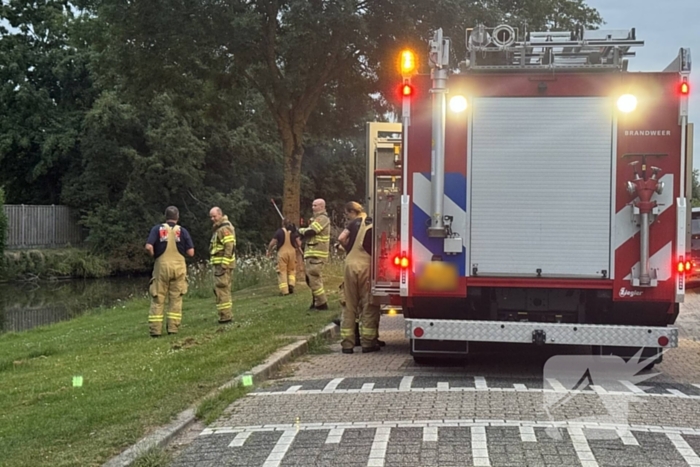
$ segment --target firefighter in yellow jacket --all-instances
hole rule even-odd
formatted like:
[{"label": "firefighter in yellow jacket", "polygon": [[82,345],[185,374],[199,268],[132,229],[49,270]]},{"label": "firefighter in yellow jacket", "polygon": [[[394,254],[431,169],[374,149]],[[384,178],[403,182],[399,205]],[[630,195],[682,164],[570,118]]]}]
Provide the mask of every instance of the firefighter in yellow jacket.
[{"label": "firefighter in yellow jacket", "polygon": [[224,324],[232,321],[232,309],[231,288],[232,272],[235,265],[235,246],[236,242],[235,233],[235,229],[219,207],[213,207],[210,211],[209,215],[213,225],[213,232],[210,244],[210,262],[213,267],[215,285],[214,290],[216,298],[216,306],[219,319],[219,323]]},{"label": "firefighter in yellow jacket", "polygon": [[155,259],[153,275],[149,285],[149,293],[151,297],[151,305],[149,315],[149,329],[151,337],[157,337],[161,336],[164,317],[165,301],[168,298],[167,327],[168,334],[177,333],[182,319],[182,298],[187,290],[185,255],[190,257],[194,256],[194,249],[192,240],[187,230],[177,225],[179,218],[179,210],[174,206],[169,206],[165,212],[166,223],[155,225],[151,230],[145,246],[146,251]]},{"label": "firefighter in yellow jacket", "polygon": [[347,252],[344,269],[344,289],[346,305],[343,311],[341,326],[341,345],[343,353],[351,354],[355,345],[356,322],[359,318],[362,353],[374,352],[380,349],[378,338],[378,328],[380,313],[379,307],[371,303],[370,273],[372,245],[372,223],[358,202],[348,202],[345,207],[346,214],[351,220],[338,239]]},{"label": "firefighter in yellow jacket", "polygon": [[314,216],[313,222],[306,228],[299,229],[299,233],[306,239],[306,247],[304,253],[304,258],[307,283],[311,289],[312,293],[312,303],[309,309],[328,310],[328,305],[322,277],[322,269],[329,256],[330,230],[330,221],[326,213],[326,207],[324,199],[315,199],[312,204],[312,209]]},{"label": "firefighter in yellow jacket", "polygon": [[277,230],[270,242],[267,249],[267,256],[269,256],[273,248],[277,247],[277,268],[278,284],[281,295],[293,294],[296,283],[296,256],[297,250],[301,245],[298,232],[295,226],[286,219],[283,219],[281,228]]}]

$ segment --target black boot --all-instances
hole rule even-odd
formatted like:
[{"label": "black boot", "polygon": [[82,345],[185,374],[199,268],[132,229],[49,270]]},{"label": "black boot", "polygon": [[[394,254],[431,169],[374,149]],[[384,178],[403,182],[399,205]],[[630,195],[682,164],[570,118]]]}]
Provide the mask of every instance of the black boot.
[{"label": "black boot", "polygon": [[294,286],[290,286],[288,287],[289,293],[289,294],[293,294],[294,292]]},{"label": "black boot", "polygon": [[316,307],[317,310],[328,310],[329,308],[327,303],[325,303]]}]

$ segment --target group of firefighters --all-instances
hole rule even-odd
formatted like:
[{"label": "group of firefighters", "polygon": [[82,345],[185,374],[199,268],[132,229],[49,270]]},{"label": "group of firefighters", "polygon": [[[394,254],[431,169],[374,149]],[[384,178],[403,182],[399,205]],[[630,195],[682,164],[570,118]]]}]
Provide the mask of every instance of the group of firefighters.
[{"label": "group of firefighters", "polygon": [[[340,325],[342,353],[351,354],[356,345],[361,345],[363,353],[378,351],[383,342],[378,339],[379,307],[371,303],[370,274],[372,247],[372,222],[359,203],[350,202],[345,205],[346,226],[338,238],[337,248],[346,251],[341,302],[343,309],[341,320],[335,320]],[[177,333],[182,319],[182,297],[187,291],[185,256],[194,257],[194,246],[189,232],[178,224],[179,210],[172,205],[165,210],[165,222],[152,227],[145,248],[155,259],[153,275],[149,285],[151,304],[149,315],[149,329],[151,337],[160,337],[164,321],[167,316],[167,334]],[[269,244],[267,252],[277,249],[277,272],[280,295],[293,294],[296,282],[296,254],[301,248],[303,239],[306,246],[303,252],[306,281],[312,293],[312,301],[309,310],[328,310],[328,305],[321,272],[329,257],[331,225],[323,198],[312,202],[313,219],[307,227],[298,228],[285,218]],[[219,207],[213,207],[209,214],[213,227],[210,245],[210,263],[213,267],[216,304],[219,320],[222,324],[232,322],[231,278],[235,262],[235,229]],[[166,298],[168,302],[168,312],[164,315]]]}]

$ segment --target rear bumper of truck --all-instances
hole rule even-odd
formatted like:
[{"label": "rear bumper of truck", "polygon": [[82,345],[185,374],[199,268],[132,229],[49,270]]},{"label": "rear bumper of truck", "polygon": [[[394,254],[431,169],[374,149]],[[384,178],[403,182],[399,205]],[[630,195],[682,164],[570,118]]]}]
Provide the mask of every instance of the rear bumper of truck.
[{"label": "rear bumper of truck", "polygon": [[405,334],[407,338],[421,340],[515,343],[531,343],[553,345],[588,345],[622,347],[647,347],[674,348],[678,346],[678,329],[674,326],[641,326],[551,323],[499,321],[435,320],[425,319],[405,319]]}]

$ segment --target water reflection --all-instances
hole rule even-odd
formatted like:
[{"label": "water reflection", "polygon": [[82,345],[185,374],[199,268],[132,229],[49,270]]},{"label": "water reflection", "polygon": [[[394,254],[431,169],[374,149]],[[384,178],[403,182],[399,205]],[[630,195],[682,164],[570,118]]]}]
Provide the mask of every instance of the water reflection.
[{"label": "water reflection", "polygon": [[78,280],[24,284],[0,284],[0,333],[11,331],[23,331],[36,327],[74,318],[87,310],[102,306],[106,307],[135,296],[145,296],[149,277],[121,277],[95,280]]}]

